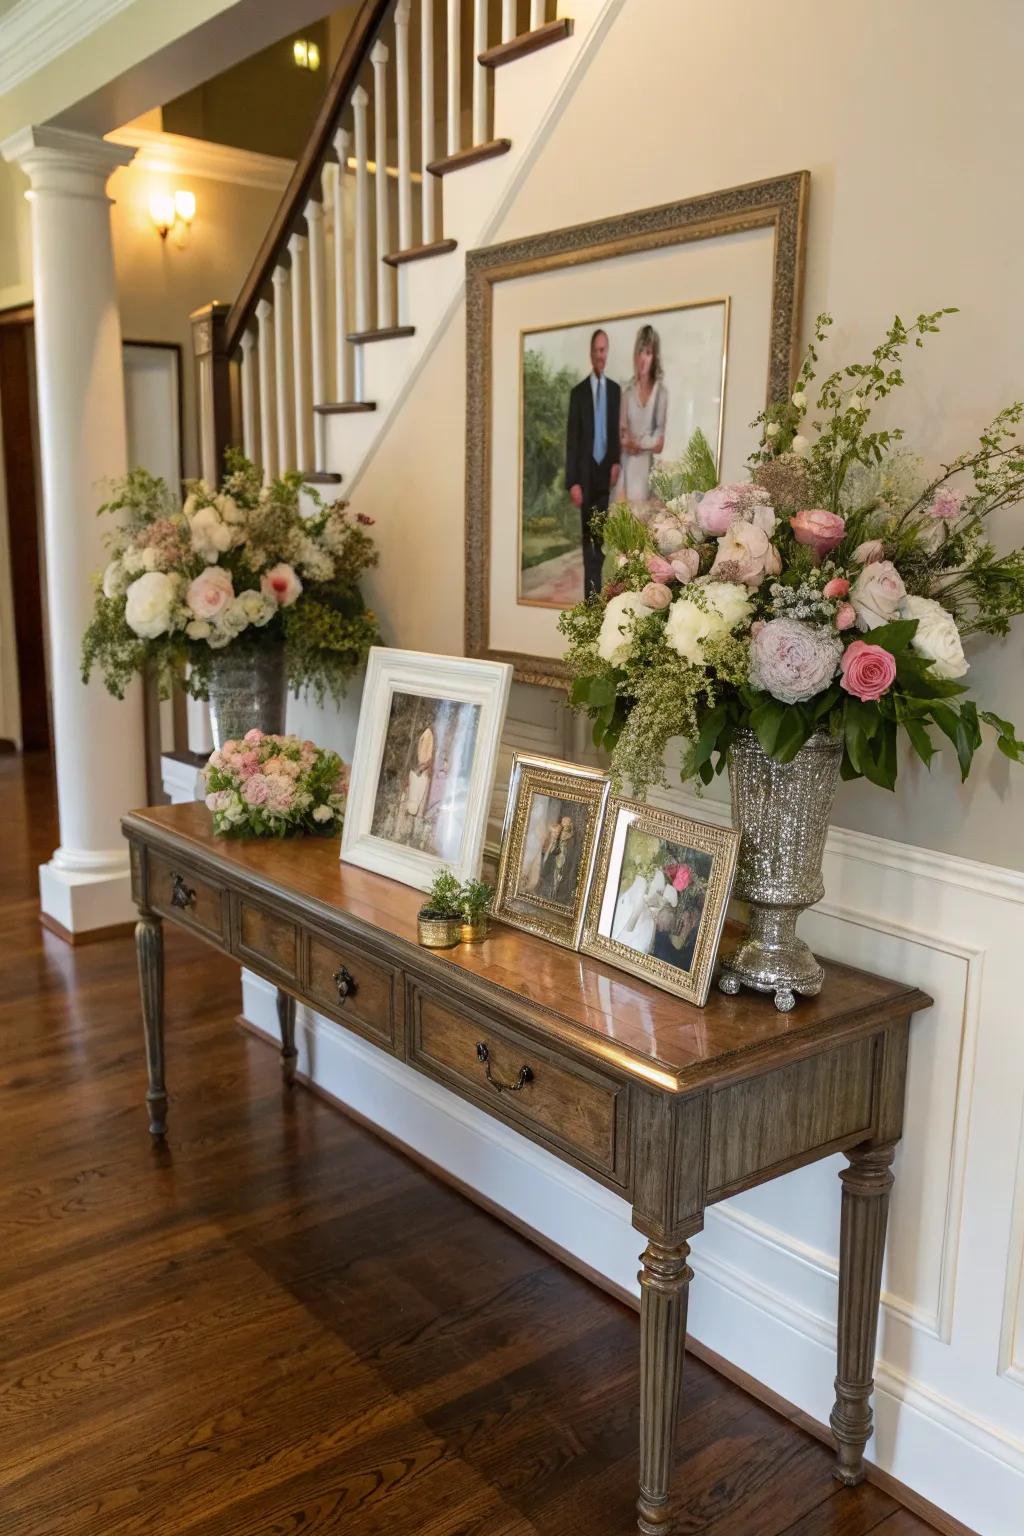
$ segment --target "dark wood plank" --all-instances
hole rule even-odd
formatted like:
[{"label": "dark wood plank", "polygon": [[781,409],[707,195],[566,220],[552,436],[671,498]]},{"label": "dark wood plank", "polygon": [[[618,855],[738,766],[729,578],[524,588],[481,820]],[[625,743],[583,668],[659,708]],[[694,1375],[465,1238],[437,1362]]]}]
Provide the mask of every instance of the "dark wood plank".
[{"label": "dark wood plank", "polygon": [[394,267],[431,258],[452,252],[457,248],[457,241],[453,239],[441,239],[436,241],[387,254],[383,259],[386,263]]},{"label": "dark wood plank", "polygon": [[561,18],[521,34],[504,43],[498,44],[478,54],[478,62],[485,67],[495,69],[506,65],[553,44],[567,39],[573,34],[574,24],[572,18]]},{"label": "dark wood plank", "polygon": [[439,158],[428,164],[427,171],[434,176],[442,177],[509,152],[512,146],[510,138],[499,138],[457,152],[451,155]]},{"label": "dark wood plank", "polygon": [[377,407],[376,402],[348,401],[350,402],[340,402],[318,403],[313,406],[314,412],[322,414],[355,414],[376,411]]},{"label": "dark wood plank", "polygon": [[333,485],[340,484],[343,478],[342,473],[326,471],[312,471],[302,474],[303,483],[314,485]]},{"label": "dark wood plank", "polygon": [[354,344],[366,344],[380,342],[412,336],[415,332],[415,326],[392,326],[383,328],[377,328],[359,332],[351,332],[347,334],[347,340]]}]

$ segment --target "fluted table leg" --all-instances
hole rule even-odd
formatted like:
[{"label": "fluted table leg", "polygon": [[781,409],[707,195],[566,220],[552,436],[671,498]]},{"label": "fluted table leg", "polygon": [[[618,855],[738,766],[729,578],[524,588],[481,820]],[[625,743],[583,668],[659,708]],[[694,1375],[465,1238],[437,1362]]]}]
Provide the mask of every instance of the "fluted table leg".
[{"label": "fluted table leg", "polygon": [[146,1099],[149,1111],[149,1131],[155,1138],[163,1137],[166,1131],[167,1099],[164,1072],[164,976],[162,920],[148,908],[140,906],[135,935],[148,1075],[148,1088]]},{"label": "fluted table leg", "polygon": [[281,1064],[283,1080],[286,1086],[292,1086],[294,1082],[297,1057],[295,1038],[296,1003],[294,997],[278,988],[276,998],[281,1038]]},{"label": "fluted table leg", "polygon": [[838,1336],[838,1373],[835,1384],[836,1400],[830,1419],[838,1450],[834,1476],[850,1487],[864,1480],[864,1448],[873,1431],[871,1403],[883,1260],[890,1193],[894,1181],[891,1166],[895,1152],[895,1142],[861,1149],[855,1147],[846,1153],[850,1166],[839,1173],[843,1188],[840,1249]]},{"label": "fluted table leg", "polygon": [[641,1399],[640,1422],[640,1495],[638,1501],[638,1530],[645,1536],[665,1536],[670,1528],[669,1496],[682,1376],[688,1293],[692,1272],[687,1262],[690,1247],[685,1241],[676,1246],[665,1246],[651,1240],[641,1257]]}]

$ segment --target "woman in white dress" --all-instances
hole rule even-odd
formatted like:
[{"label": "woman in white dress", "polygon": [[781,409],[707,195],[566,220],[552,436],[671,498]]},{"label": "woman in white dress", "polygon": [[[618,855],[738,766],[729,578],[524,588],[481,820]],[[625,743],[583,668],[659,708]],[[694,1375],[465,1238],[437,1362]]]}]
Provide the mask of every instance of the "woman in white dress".
[{"label": "woman in white dress", "polygon": [[664,450],[669,395],[663,381],[659,334],[649,323],[639,328],[634,349],[634,376],[621,392],[620,421],[621,468],[618,499],[633,504],[650,501],[649,477],[653,459]]}]

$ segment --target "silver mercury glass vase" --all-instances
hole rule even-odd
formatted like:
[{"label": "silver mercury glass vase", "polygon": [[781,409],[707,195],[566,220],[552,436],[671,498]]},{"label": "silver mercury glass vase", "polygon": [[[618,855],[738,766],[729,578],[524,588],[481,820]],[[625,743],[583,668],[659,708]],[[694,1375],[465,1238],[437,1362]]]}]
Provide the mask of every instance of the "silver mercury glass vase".
[{"label": "silver mercury glass vase", "polygon": [[813,735],[790,763],[782,764],[765,755],[753,731],[738,732],[730,749],[729,767],[733,824],[741,839],[734,895],[750,905],[749,933],[725,965],[718,984],[723,992],[736,994],[742,984],[774,995],[776,1007],[785,1012],[795,1007],[796,994],[812,997],[820,991],[825,972],[807,945],[795,932],[800,913],[823,897],[822,861],[839,775],[843,744],[824,732]]},{"label": "silver mercury glass vase", "polygon": [[286,703],[286,680],[283,645],[273,644],[254,649],[248,646],[241,649],[231,645],[212,654],[208,682],[211,728],[215,746],[220,749],[226,740],[242,739],[248,730],[256,728],[267,734],[283,734]]}]

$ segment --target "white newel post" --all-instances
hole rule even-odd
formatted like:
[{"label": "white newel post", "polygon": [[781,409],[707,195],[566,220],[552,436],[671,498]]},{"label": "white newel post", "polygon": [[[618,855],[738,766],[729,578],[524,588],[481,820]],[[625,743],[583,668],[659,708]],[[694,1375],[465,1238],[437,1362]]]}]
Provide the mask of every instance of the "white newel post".
[{"label": "white newel post", "polygon": [[409,33],[411,9],[411,0],[398,0],[395,12],[397,123],[398,211],[398,250],[406,250],[413,245],[412,228],[411,130],[409,54]]},{"label": "white newel post", "polygon": [[389,253],[390,239],[389,195],[387,164],[387,65],[390,52],[379,38],[371,52],[370,57],[374,72],[375,195],[377,324],[379,329],[389,329],[394,323],[392,284],[392,273],[384,259]]},{"label": "white newel post", "polygon": [[61,846],[39,872],[43,914],[72,935],[126,921],[132,917],[128,852],[118,827],[121,814],[146,802],[146,786],[141,685],[134,682],[122,703],[112,699],[97,676],[85,687],[79,673],[80,644],[93,604],[92,574],[104,565],[103,528],[95,513],[104,496],[104,482],[125,473],[127,464],[122,348],[106,183],[113,170],[130,161],[136,151],[86,135],[47,127],[26,128],[0,146],[3,158],[21,166],[31,180],[35,344],[43,491],[50,662]]},{"label": "white newel post", "polygon": [[242,356],[240,372],[243,440],[243,448],[245,456],[255,463],[259,463],[259,449],[257,435],[256,389],[256,360],[254,354],[256,342],[255,332],[248,328],[241,338]]},{"label": "white newel post", "polygon": [[433,50],[434,28],[433,0],[421,0],[421,242],[430,245],[435,239],[435,178],[428,173],[427,167],[433,161],[435,140],[434,133],[434,59]]}]

